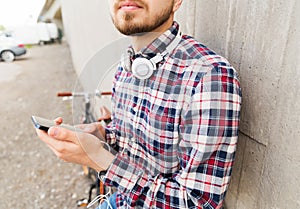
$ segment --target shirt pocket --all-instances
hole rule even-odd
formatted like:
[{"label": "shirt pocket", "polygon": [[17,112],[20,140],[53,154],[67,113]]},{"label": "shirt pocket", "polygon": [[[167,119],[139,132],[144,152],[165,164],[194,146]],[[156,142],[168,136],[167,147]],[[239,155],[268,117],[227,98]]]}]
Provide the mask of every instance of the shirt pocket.
[{"label": "shirt pocket", "polygon": [[149,115],[148,121],[149,129],[151,130],[148,139],[149,143],[152,147],[152,154],[158,156],[162,160],[169,163],[173,162],[177,160],[178,140],[179,142],[178,133],[178,121],[177,112],[175,108],[171,108],[168,102],[162,102],[160,105],[154,104],[150,110]]}]

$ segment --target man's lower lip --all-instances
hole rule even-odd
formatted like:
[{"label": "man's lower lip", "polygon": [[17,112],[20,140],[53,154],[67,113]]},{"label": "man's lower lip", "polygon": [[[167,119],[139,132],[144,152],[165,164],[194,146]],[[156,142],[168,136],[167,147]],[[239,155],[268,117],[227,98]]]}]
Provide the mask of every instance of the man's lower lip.
[{"label": "man's lower lip", "polygon": [[120,10],[125,11],[132,11],[137,10],[142,8],[135,6],[123,6],[125,7],[121,7]]}]

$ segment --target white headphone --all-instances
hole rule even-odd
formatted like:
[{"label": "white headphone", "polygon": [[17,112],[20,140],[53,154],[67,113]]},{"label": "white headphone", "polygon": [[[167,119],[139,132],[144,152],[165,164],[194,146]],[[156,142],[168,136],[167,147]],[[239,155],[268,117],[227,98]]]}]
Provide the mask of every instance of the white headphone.
[{"label": "white headphone", "polygon": [[133,60],[133,63],[131,60],[134,54],[134,52],[133,48],[128,48],[126,53],[122,54],[121,65],[126,71],[131,72],[132,72],[135,77],[142,80],[150,78],[154,71],[157,70],[157,64],[163,60],[166,55],[172,52],[179,43],[181,39],[181,34],[178,30],[178,32],[176,36],[172,41],[166,48],[166,49],[163,53],[159,53],[154,56],[153,58],[149,59],[148,59],[144,57],[138,57]]}]

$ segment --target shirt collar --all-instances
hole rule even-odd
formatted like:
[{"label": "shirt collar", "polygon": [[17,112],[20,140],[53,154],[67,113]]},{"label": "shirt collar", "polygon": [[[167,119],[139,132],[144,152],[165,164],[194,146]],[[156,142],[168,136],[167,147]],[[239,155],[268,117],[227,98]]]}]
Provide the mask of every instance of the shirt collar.
[{"label": "shirt collar", "polygon": [[138,54],[142,54],[151,57],[155,56],[155,54],[162,53],[165,51],[167,46],[171,43],[178,33],[179,31],[179,24],[175,21],[174,21],[172,26],[165,32],[162,34],[151,43],[145,47],[140,50]]}]

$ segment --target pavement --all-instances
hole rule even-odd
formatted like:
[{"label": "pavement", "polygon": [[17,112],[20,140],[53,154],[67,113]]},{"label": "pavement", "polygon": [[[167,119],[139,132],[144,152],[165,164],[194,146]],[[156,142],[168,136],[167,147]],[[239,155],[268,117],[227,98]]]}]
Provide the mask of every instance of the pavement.
[{"label": "pavement", "polygon": [[45,144],[38,139],[30,119],[31,114],[53,119],[61,115],[67,123],[72,123],[72,103],[69,101],[63,101],[56,97],[57,91],[71,91],[77,81],[76,74],[72,65],[70,53],[67,44],[64,43],[60,45],[56,44],[40,46],[35,46],[29,49],[27,54],[11,63],[0,62],[0,113],[1,117],[0,124],[0,163],[1,167],[0,172],[0,209],[14,208],[27,209],[50,209],[54,208],[65,209],[77,208],[75,200],[87,197],[90,181],[83,174],[81,166],[63,162],[55,156]]}]

